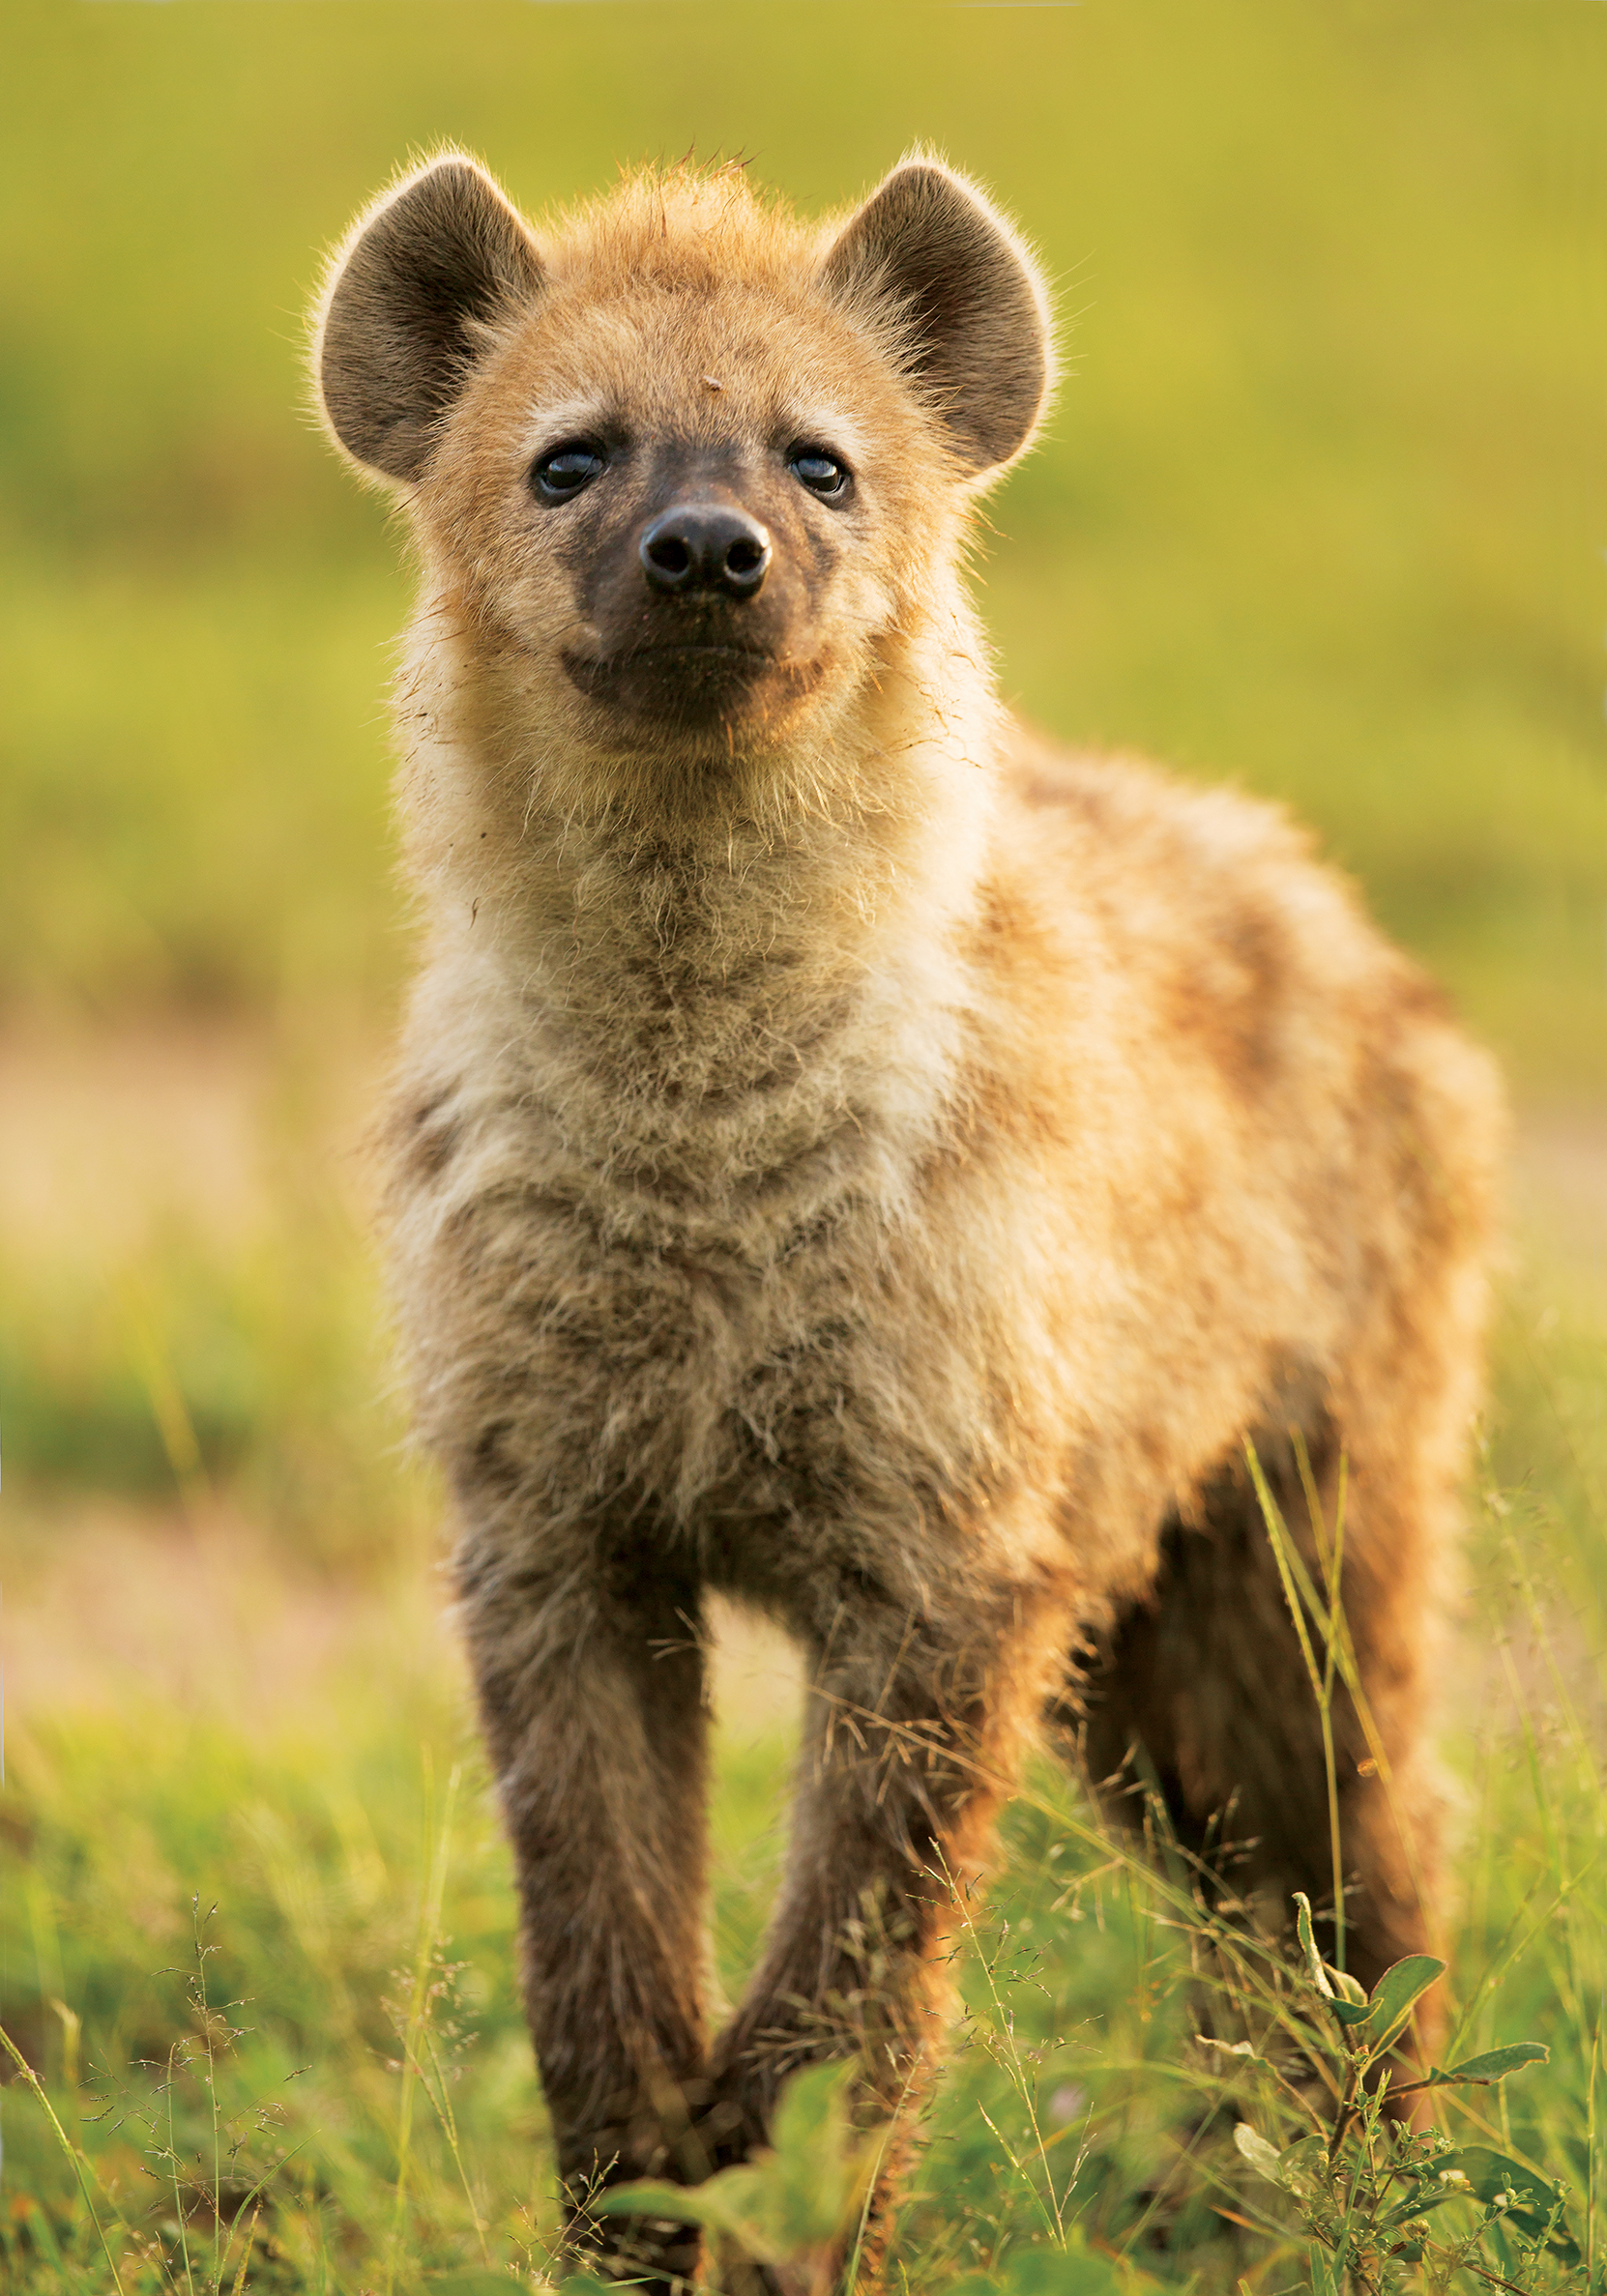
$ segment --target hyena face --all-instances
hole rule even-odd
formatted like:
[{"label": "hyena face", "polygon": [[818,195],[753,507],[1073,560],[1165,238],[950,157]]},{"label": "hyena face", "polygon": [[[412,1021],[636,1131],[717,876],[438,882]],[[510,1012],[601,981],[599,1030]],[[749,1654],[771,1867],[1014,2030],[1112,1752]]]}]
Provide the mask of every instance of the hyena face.
[{"label": "hyena face", "polygon": [[888,567],[897,488],[881,430],[859,415],[881,378],[839,321],[836,362],[786,360],[787,336],[804,332],[774,297],[728,285],[693,300],[681,324],[667,327],[663,297],[635,285],[602,301],[571,288],[541,299],[444,439],[438,483],[453,495],[452,526],[473,533],[474,561],[490,570],[497,614],[511,640],[580,698],[584,735],[602,747],[653,741],[720,747],[775,734],[860,666],[858,656],[895,613]]},{"label": "hyena face", "polygon": [[907,162],[844,229],[821,232],[756,206],[739,172],[641,181],[538,241],[477,166],[450,157],[408,180],[358,227],[336,274],[323,317],[318,367],[327,412],[343,446],[372,472],[407,485],[435,583],[463,603],[482,657],[495,656],[500,703],[569,758],[654,753],[705,763],[759,753],[839,720],[952,552],[966,500],[1027,442],[1048,384],[1042,294],[1015,241],[980,198],[944,168]]}]

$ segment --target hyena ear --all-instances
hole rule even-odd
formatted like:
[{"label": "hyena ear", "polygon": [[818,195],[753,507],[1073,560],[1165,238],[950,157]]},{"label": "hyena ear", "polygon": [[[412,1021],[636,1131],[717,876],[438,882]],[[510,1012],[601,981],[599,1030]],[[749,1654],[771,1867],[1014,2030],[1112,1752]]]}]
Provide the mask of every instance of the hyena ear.
[{"label": "hyena ear", "polygon": [[823,279],[829,290],[857,305],[880,303],[891,311],[910,370],[929,392],[958,453],[973,474],[994,470],[1013,459],[1030,441],[1051,386],[1051,335],[1047,295],[1033,261],[1009,226],[975,188],[939,161],[917,157],[899,164],[847,224],[826,257]]},{"label": "hyena ear", "polygon": [[331,269],[318,324],[313,364],[324,409],[337,440],[359,463],[390,479],[412,481],[424,475],[440,423],[484,346],[486,325],[531,302],[543,279],[537,249],[524,224],[490,177],[474,162],[454,153],[439,158],[401,182],[360,220]]}]

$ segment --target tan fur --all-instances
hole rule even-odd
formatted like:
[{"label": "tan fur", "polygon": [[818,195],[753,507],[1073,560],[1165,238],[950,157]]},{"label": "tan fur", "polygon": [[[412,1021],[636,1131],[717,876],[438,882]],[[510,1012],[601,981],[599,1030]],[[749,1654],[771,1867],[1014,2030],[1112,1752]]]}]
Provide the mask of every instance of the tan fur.
[{"label": "tan fur", "polygon": [[[650,2169],[694,2178],[762,2136],[779,2079],[808,2058],[861,2049],[872,2092],[893,2103],[935,2045],[953,1884],[985,1865],[991,1817],[1044,1715],[1071,1721],[1115,1794],[1140,1739],[1188,1843],[1234,1798],[1251,1883],[1332,1898],[1318,1721],[1244,1468],[1253,1442],[1307,1554],[1300,1446],[1330,1504],[1346,1462],[1348,1610],[1388,1784],[1348,1701],[1338,1711],[1351,1966],[1365,1979],[1422,1940],[1437,1870],[1437,1799],[1426,1739],[1458,1483],[1475,1402],[1498,1097],[1488,1065],[1277,812],[1127,762],[1057,754],[1003,711],[959,567],[974,499],[1031,432],[1047,380],[1043,293],[1022,246],[962,180],[919,160],[848,221],[815,227],[757,201],[737,170],[632,176],[610,198],[532,234],[468,162],[450,158],[403,183],[352,235],[326,296],[322,366],[333,423],[368,465],[404,485],[424,576],[401,685],[402,817],[427,938],[392,1113],[391,1251],[421,1425],[455,1494],[462,1611],[520,1878],[528,2003],[567,2187]],[[668,438],[710,499],[763,505],[785,625],[752,692],[701,731],[589,700],[562,650],[607,651],[578,604],[592,560],[563,554],[577,512],[532,509],[531,456],[611,424],[626,444],[595,502]],[[728,2031],[703,2029],[704,1596],[713,1587],[765,1610],[805,1648],[812,1690],[788,1875],[760,1971]],[[833,441],[855,474],[847,511],[794,500],[780,457],[797,439]],[[644,2226],[638,2247],[662,2289],[696,2257],[684,2229]],[[453,263],[475,274],[461,324],[440,296]]]}]

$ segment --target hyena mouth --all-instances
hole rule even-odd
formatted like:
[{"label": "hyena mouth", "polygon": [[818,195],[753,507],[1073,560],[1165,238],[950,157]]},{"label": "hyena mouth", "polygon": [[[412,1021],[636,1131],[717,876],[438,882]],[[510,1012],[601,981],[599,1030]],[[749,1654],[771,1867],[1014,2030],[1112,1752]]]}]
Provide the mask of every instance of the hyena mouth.
[{"label": "hyena mouth", "polygon": [[799,701],[820,681],[825,662],[776,656],[762,649],[729,643],[680,641],[643,647],[598,658],[565,652],[562,658],[570,681],[586,696],[628,715],[671,720],[687,729],[726,722],[741,715],[770,716],[776,707]]}]

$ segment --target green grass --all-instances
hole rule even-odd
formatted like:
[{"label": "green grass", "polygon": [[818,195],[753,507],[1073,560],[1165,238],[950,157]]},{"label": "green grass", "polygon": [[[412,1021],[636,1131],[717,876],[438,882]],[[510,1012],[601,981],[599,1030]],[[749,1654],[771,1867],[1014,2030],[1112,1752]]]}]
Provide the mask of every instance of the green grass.
[{"label": "green grass", "polygon": [[[285,0],[272,7],[10,0],[1,88],[0,603],[8,638],[0,726],[0,1014],[112,1030],[196,1008],[275,1047],[266,1214],[227,1239],[185,1215],[102,1251],[94,1214],[45,1252],[20,1232],[0,1244],[0,1377],[13,1603],[106,1495],[159,1516],[225,1502],[287,1563],[372,1609],[373,1628],[305,1698],[246,1723],[146,1696],[11,1731],[0,1822],[0,2014],[84,2164],[81,2178],[25,2080],[5,2086],[0,2272],[28,2296],[100,2296],[111,2283],[84,2184],[128,2290],[233,2288],[272,2291],[460,2289],[482,2257],[539,2273],[555,2224],[544,2121],[513,1999],[509,1879],[458,1691],[389,1592],[394,1556],[415,1574],[436,1500],[399,1449],[374,1275],[297,1083],[385,1025],[406,957],[384,810],[386,654],[406,596],[382,513],[347,483],[304,413],[299,320],[325,245],[405,154],[450,136],[479,148],[531,208],[605,186],[621,159],[725,149],[810,207],[848,198],[922,137],[990,183],[1044,249],[1067,322],[1068,376],[1047,442],[998,498],[980,577],[1008,690],[1063,737],[1141,748],[1288,799],[1451,988],[1532,1098],[1597,1102],[1607,1079],[1604,453],[1607,12],[1591,0],[1093,0],[1067,10],[663,0],[598,7],[473,0]],[[934,2098],[896,2252],[910,2287],[931,2296],[1056,2240],[1200,2291],[1327,2289],[1294,2206],[1225,2142],[1225,2113],[1284,2135],[1263,2077],[1195,2045],[1198,1923],[1098,1836],[1062,1780],[1044,1771],[1008,1816],[1003,1875],[967,1949],[958,2054]],[[1562,2177],[1601,2285],[1606,1455],[1601,1296],[1557,1268],[1510,1285],[1446,1731],[1465,1794],[1449,1941],[1467,2049],[1535,2038],[1551,2063],[1450,2109],[1458,2127]],[[717,1807],[716,1956],[729,1988],[751,1962],[776,1863],[786,1748],[727,1739]]]}]

